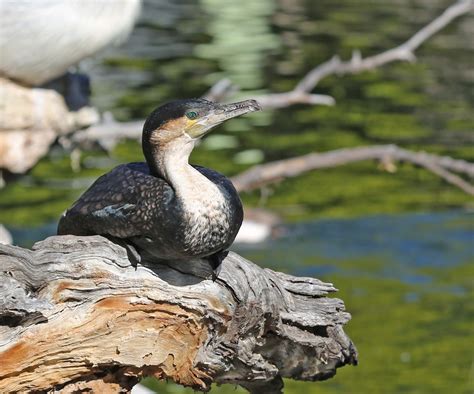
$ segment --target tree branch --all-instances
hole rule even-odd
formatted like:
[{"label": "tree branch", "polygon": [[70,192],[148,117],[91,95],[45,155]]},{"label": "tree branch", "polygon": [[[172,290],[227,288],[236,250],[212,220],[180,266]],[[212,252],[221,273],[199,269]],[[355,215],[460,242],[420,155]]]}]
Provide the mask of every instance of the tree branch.
[{"label": "tree branch", "polygon": [[394,145],[379,145],[335,150],[323,153],[312,153],[288,159],[277,161],[255,166],[235,176],[231,180],[238,191],[247,191],[258,188],[266,184],[278,181],[285,178],[294,177],[308,171],[317,169],[334,167],[360,161],[377,159],[381,161],[388,170],[394,169],[393,165],[389,165],[394,161],[407,162],[423,167],[471,195],[474,195],[474,186],[450,171],[454,171],[474,178],[474,164],[461,160],[456,160],[450,157],[431,154],[424,152],[413,152]]},{"label": "tree branch", "polygon": [[316,67],[306,74],[293,90],[285,93],[270,94],[254,97],[263,108],[280,108],[289,106],[297,103],[306,104],[313,104],[332,105],[336,102],[332,97],[324,95],[318,95],[310,93],[322,79],[330,75],[356,74],[365,71],[374,69],[388,63],[396,61],[415,61],[415,56],[414,51],[423,43],[439,31],[445,27],[456,18],[467,13],[473,9],[474,5],[474,0],[460,0],[444,11],[441,15],[419,31],[403,44],[376,55],[363,58],[358,50],[354,51],[352,57],[349,61],[344,62],[337,56],[336,56]]},{"label": "tree branch", "polygon": [[53,387],[68,393],[93,389],[97,392],[128,390],[143,376],[153,375],[161,379],[169,378],[178,383],[200,390],[208,390],[212,382],[239,384],[253,392],[266,393],[281,393],[282,377],[305,380],[319,380],[332,377],[340,366],[357,363],[357,352],[342,328],[350,319],[341,300],[326,297],[336,290],[332,285],[312,278],[299,278],[261,268],[233,253],[224,260],[220,274],[215,282],[201,278],[202,271],[198,261],[177,267],[180,271],[161,265],[132,267],[123,248],[99,236],[86,237],[54,236],[38,243],[30,250],[0,244],[0,393],[52,390]]},{"label": "tree branch", "polygon": [[144,120],[125,122],[117,122],[111,114],[107,113],[103,120],[99,123],[82,130],[77,131],[69,136],[61,138],[59,141],[65,148],[79,147],[82,149],[89,149],[96,145],[108,152],[109,152],[121,141],[125,139],[134,139],[139,140],[141,137]]}]

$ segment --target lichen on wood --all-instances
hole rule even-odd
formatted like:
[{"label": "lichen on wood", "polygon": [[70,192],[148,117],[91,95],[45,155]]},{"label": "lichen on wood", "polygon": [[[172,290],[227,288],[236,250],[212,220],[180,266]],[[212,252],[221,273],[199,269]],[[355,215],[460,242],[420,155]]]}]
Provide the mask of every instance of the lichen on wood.
[{"label": "lichen on wood", "polygon": [[332,285],[313,278],[300,278],[261,268],[232,252],[224,260],[217,281],[205,279],[198,274],[199,263],[176,267],[162,265],[133,267],[128,259],[125,249],[102,237],[55,236],[35,244],[32,250],[0,244],[0,389],[1,393],[58,390],[69,392],[88,389],[94,392],[112,392],[127,391],[143,377],[152,375],[204,391],[208,390],[213,382],[239,384],[252,392],[273,393],[283,390],[282,377],[304,380],[322,380],[335,375],[337,367],[357,363],[357,353],[353,344],[342,329],[350,318],[341,300],[326,296],[336,290]]}]

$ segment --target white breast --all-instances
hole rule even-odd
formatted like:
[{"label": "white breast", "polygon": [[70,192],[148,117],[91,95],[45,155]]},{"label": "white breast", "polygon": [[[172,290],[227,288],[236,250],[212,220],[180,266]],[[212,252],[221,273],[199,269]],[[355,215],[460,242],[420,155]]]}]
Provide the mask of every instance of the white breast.
[{"label": "white breast", "polygon": [[232,213],[228,201],[217,185],[211,181],[188,163],[188,158],[194,146],[194,140],[185,136],[181,140],[177,139],[168,143],[165,150],[157,151],[155,159],[164,176],[173,187],[183,215],[175,220],[182,220],[181,226],[183,233],[180,248],[182,252],[195,256],[206,256],[225,247],[229,243]]},{"label": "white breast", "polygon": [[202,184],[198,191],[188,191],[181,195],[185,220],[187,224],[184,241],[185,245],[185,249],[204,253],[208,250],[213,250],[218,249],[226,243],[230,228],[230,208],[224,196],[217,186],[211,182],[206,178],[206,184]]}]

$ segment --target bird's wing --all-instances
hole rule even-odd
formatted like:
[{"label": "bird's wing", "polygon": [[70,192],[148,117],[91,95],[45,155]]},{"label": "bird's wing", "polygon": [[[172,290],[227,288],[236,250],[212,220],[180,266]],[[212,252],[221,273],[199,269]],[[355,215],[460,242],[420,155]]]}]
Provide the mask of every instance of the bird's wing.
[{"label": "bird's wing", "polygon": [[150,175],[140,167],[132,165],[121,165],[99,178],[77,201],[61,218],[58,228],[58,234],[93,235],[91,234],[106,235],[123,238],[146,235],[154,221],[150,217],[154,212],[149,205],[159,203],[160,199],[168,197],[169,187],[165,181]]}]

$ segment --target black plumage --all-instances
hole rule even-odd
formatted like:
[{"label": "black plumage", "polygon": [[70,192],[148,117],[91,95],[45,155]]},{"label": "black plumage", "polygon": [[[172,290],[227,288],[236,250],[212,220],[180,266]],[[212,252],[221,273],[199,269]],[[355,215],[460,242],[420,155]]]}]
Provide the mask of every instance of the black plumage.
[{"label": "black plumage", "polygon": [[[58,227],[58,234],[90,235],[104,235],[124,242],[138,251],[141,259],[170,261],[209,257],[215,266],[215,259],[232,244],[242,223],[243,215],[242,205],[239,196],[229,179],[213,170],[187,164],[187,159],[196,139],[207,133],[210,128],[231,117],[257,110],[258,106],[251,100],[224,106],[201,100],[188,100],[169,103],[153,112],[145,124],[143,134],[143,149],[147,162],[120,165],[98,179],[61,217]],[[192,120],[186,117],[198,118]]]},{"label": "black plumage", "polygon": [[213,170],[198,166],[192,166],[217,186],[226,197],[230,208],[228,220],[231,225],[227,233],[217,233],[213,242],[204,238],[212,232],[213,228],[204,228],[201,234],[195,234],[200,240],[196,241],[197,246],[191,251],[184,241],[188,230],[185,213],[172,188],[164,179],[151,175],[147,163],[130,163],[118,166],[98,179],[61,218],[58,228],[58,234],[91,235],[104,235],[126,240],[147,256],[153,256],[164,260],[183,259],[194,257],[204,257],[226,249],[231,245],[242,223],[243,211],[239,196],[229,179]]}]

